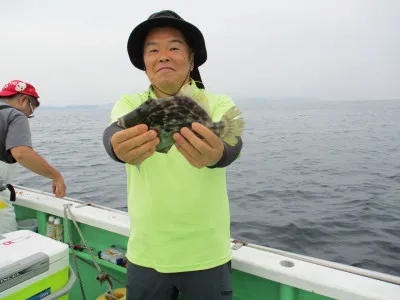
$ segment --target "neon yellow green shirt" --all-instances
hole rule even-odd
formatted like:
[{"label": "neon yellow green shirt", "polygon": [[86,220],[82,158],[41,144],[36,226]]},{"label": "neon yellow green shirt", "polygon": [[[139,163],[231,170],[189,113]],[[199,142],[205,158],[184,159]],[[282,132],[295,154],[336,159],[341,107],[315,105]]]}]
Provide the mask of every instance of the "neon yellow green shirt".
[{"label": "neon yellow green shirt", "polygon": [[[226,186],[226,172],[225,168],[210,169],[205,167],[200,169],[191,166],[179,152],[174,145],[167,154],[157,152],[141,164],[139,168],[133,165],[126,164],[127,180],[128,210],[130,218],[130,235],[127,248],[127,257],[131,262],[145,267],[149,267],[165,273],[199,270],[215,267],[225,263],[231,259],[230,238],[230,222],[229,203]],[[111,115],[111,122],[115,122],[117,118],[131,111],[148,99],[149,95],[156,99],[154,92],[150,89],[140,94],[132,94],[123,96],[114,106]],[[219,121],[224,113],[234,104],[230,97],[205,92],[208,98],[211,116],[214,121]]]}]

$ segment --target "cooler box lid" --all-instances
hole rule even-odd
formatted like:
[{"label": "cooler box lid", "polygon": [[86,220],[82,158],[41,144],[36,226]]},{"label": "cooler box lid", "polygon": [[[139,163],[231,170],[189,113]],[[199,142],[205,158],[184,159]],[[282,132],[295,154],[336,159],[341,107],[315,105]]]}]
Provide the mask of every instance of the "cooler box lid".
[{"label": "cooler box lid", "polygon": [[21,283],[47,271],[50,269],[51,264],[68,256],[68,245],[28,230],[21,230],[1,235],[0,236],[0,293],[5,290],[11,287]]}]

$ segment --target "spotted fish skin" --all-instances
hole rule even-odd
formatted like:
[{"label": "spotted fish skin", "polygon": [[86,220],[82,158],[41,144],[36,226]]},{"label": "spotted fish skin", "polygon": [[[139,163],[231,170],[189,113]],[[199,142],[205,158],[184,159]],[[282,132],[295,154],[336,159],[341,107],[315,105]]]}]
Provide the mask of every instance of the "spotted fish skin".
[{"label": "spotted fish skin", "polygon": [[181,128],[186,127],[190,129],[193,122],[198,122],[208,128],[220,137],[226,126],[225,122],[221,121],[217,122],[213,122],[206,110],[194,100],[186,96],[179,95],[161,99],[149,99],[134,110],[118,119],[117,125],[123,128],[127,128],[142,124],[146,124],[150,130],[156,130],[160,141],[155,150],[160,153],[168,153],[175,142],[173,138],[173,134],[180,131]]}]

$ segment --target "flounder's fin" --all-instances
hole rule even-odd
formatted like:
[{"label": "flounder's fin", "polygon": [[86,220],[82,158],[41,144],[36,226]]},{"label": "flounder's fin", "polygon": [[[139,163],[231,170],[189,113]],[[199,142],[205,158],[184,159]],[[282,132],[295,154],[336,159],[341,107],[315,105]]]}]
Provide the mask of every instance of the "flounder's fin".
[{"label": "flounder's fin", "polygon": [[234,146],[237,142],[236,136],[242,136],[243,131],[244,127],[244,122],[241,111],[235,106],[234,106],[228,110],[222,117],[221,122],[225,123],[224,124],[224,129],[222,133],[221,134],[221,139],[223,140],[230,145]]},{"label": "flounder's fin", "polygon": [[193,97],[194,91],[195,91],[193,86],[189,84],[185,84],[187,85],[182,86],[178,93],[176,94],[183,96],[185,96],[191,98]]},{"label": "flounder's fin", "polygon": [[207,96],[205,94],[204,90],[198,90],[196,91],[194,87],[189,84],[187,84],[182,87],[178,93],[178,95],[184,96],[188,97],[192,99],[197,103],[206,111],[209,116],[211,117],[209,104]]}]

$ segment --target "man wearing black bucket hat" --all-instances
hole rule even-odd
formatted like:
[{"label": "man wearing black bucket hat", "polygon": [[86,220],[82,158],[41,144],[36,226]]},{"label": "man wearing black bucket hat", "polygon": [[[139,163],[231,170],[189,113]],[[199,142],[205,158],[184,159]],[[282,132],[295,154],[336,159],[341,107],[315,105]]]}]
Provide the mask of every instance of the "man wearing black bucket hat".
[{"label": "man wearing black bucket hat", "polygon": [[117,118],[133,110],[149,98],[162,98],[177,94],[183,88],[190,86],[193,93],[205,92],[214,122],[220,120],[223,114],[235,105],[229,96],[206,92],[198,68],[208,59],[203,35],[197,27],[184,20],[175,12],[167,10],[154,13],[131,32],[127,47],[130,60],[135,67],[145,71],[151,84],[148,90],[140,94],[124,95],[114,106],[110,117],[111,125],[104,131],[103,140],[106,151],[117,162],[126,163],[128,196],[128,205],[131,227],[127,251],[127,300],[165,300],[176,299],[180,293],[185,300],[216,299],[233,299],[230,277],[231,265],[229,203],[226,186],[226,167],[236,160],[242,148],[241,138],[235,146],[228,145],[207,128],[198,123],[193,123],[191,129],[185,128],[174,134],[175,144],[167,154],[154,152],[159,140],[155,131],[142,124],[124,130],[116,125]]}]

